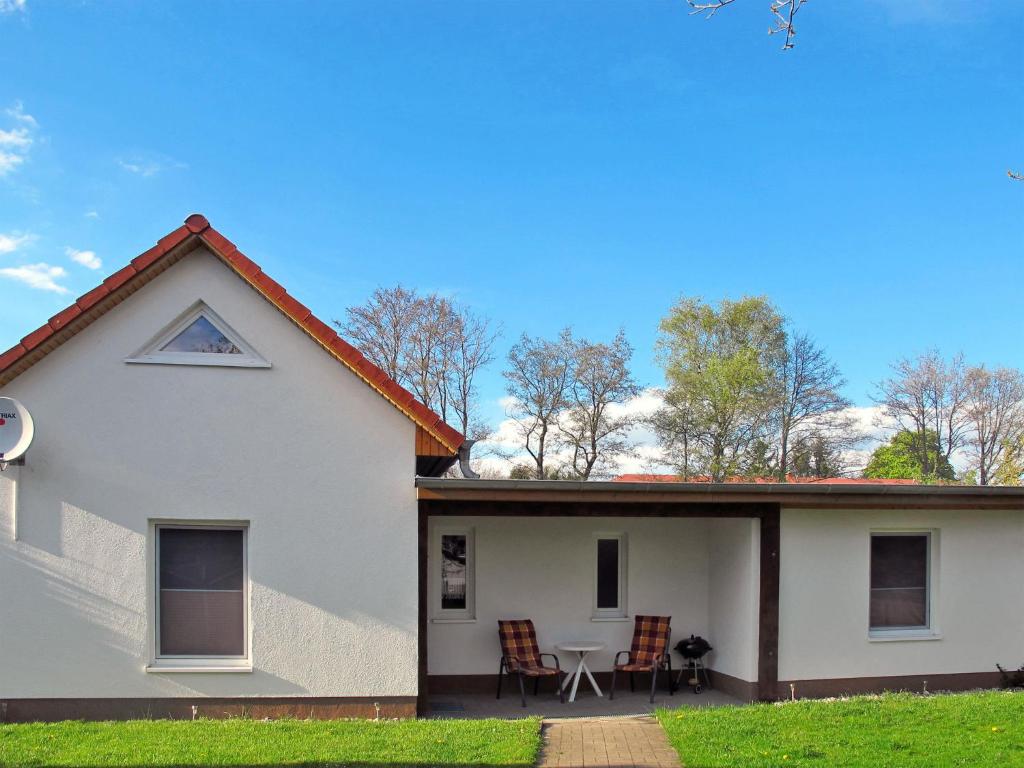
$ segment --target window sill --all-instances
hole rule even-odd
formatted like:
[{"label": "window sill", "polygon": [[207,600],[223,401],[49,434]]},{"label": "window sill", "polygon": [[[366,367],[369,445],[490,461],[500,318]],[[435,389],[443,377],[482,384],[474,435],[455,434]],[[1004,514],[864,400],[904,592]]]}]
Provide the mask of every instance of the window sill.
[{"label": "window sill", "polygon": [[942,633],[931,630],[893,630],[891,631],[881,631],[869,632],[868,639],[869,642],[891,642],[914,641],[925,641],[942,640]]},{"label": "window sill", "polygon": [[452,618],[432,618],[430,621],[435,624],[473,624],[477,623],[477,618]]},{"label": "window sill", "polygon": [[630,621],[629,617],[620,617],[598,616],[591,616],[591,622],[599,623],[608,622],[610,623],[617,622],[621,623]]},{"label": "window sill", "polygon": [[208,673],[253,673],[253,667],[250,662],[233,663],[229,661],[225,662],[205,663],[192,660],[177,662],[163,660],[151,663],[145,667],[145,672],[154,674],[177,673],[201,674]]}]

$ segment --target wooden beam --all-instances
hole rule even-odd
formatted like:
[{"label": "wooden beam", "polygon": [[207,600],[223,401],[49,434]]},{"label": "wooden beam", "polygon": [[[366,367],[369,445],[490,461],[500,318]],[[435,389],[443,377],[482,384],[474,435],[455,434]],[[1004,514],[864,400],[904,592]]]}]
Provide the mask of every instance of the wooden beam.
[{"label": "wooden beam", "polygon": [[523,517],[664,517],[759,518],[767,511],[777,510],[778,506],[770,504],[707,504],[695,503],[683,504],[619,503],[613,504],[590,502],[541,502],[533,503],[486,501],[437,501],[421,499],[419,503],[420,512],[435,516],[498,516]]},{"label": "wooden beam", "polygon": [[774,701],[777,697],[778,668],[779,608],[780,578],[780,508],[776,507],[760,517],[760,568],[758,652],[758,698],[762,701]]}]

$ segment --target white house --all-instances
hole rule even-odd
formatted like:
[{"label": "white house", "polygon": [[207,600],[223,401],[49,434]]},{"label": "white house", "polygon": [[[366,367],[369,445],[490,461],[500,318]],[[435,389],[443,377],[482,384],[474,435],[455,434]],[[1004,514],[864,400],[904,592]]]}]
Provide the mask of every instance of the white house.
[{"label": "white house", "polygon": [[702,634],[716,647],[710,659],[715,685],[747,699],[826,694],[894,688],[960,688],[996,684],[995,664],[1024,664],[1024,491],[1012,488],[497,481],[438,477],[457,461],[466,441],[283,290],[197,214],[0,357],[0,395],[19,399],[34,415],[37,435],[22,465],[9,464],[0,479],[0,716],[8,720],[151,716],[236,713],[310,716],[412,716],[428,691],[491,689],[498,669],[497,618],[533,618],[543,651],[561,640],[592,637],[610,649],[591,658],[598,674],[611,670],[611,652],[628,646],[633,614],[671,615],[674,637]]}]

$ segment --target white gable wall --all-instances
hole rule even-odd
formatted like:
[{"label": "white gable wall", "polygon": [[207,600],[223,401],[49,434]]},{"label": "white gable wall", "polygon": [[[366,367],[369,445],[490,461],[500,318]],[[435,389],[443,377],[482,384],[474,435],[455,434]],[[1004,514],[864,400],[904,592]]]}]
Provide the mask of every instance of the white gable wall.
[{"label": "white gable wall", "polygon": [[[338,362],[208,252],[199,250],[181,261],[3,388],[2,394],[20,399],[34,415],[37,435],[24,467],[0,476],[0,698],[59,697],[286,696],[411,696],[417,692],[417,569],[414,424]],[[154,655],[151,519],[248,521],[253,673],[154,674],[143,671]],[[273,364],[269,369],[126,364],[122,362],[200,298]],[[12,540],[11,499],[13,478],[18,480],[18,541]]]}]

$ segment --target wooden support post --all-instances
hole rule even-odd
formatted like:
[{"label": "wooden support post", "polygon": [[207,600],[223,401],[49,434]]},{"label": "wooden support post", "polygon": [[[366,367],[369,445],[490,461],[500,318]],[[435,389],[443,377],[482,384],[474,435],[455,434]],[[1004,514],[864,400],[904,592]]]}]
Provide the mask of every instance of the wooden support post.
[{"label": "wooden support post", "polygon": [[780,507],[774,506],[764,510],[760,517],[760,568],[758,666],[758,699],[762,701],[775,701],[777,697],[778,668],[779,604],[780,570]]}]

